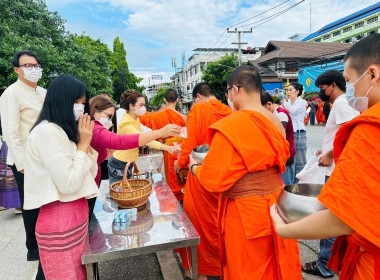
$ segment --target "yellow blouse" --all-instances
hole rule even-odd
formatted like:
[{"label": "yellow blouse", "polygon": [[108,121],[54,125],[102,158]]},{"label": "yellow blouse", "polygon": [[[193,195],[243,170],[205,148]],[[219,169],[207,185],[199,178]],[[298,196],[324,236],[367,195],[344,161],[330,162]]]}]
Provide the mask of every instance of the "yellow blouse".
[{"label": "yellow blouse", "polygon": [[[127,113],[125,113],[118,127],[118,134],[122,135],[135,134],[141,134],[142,132],[141,125],[139,119],[136,120]],[[112,156],[118,160],[125,162],[130,162],[134,161],[138,159],[138,148],[133,148],[135,149],[123,150],[121,150],[115,151]],[[160,150],[163,144],[157,141],[152,141],[147,144],[149,147]]]}]

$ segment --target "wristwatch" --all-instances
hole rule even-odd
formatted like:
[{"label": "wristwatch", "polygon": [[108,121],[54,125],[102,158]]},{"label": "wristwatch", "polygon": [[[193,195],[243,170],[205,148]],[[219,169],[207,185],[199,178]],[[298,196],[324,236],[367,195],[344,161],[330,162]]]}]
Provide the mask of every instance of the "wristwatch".
[{"label": "wristwatch", "polygon": [[193,171],[194,166],[199,166],[199,164],[194,164],[190,166],[190,171],[195,177],[196,175]]}]

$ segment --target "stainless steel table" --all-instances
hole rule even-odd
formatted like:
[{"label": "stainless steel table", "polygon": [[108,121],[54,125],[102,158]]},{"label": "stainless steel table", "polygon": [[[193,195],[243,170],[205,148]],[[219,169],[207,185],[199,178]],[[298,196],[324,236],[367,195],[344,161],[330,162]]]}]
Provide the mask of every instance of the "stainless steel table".
[{"label": "stainless steel table", "polygon": [[106,261],[120,259],[167,250],[186,247],[191,247],[191,264],[193,279],[197,279],[198,275],[197,266],[197,255],[196,246],[201,242],[198,234],[167,184],[163,181],[156,181],[153,185],[153,191],[149,198],[146,209],[138,213],[137,220],[132,222],[128,228],[124,229],[120,228],[113,223],[114,214],[118,209],[117,205],[109,196],[109,187],[108,180],[102,180],[100,188],[100,195],[96,202],[93,216],[90,225],[90,233],[89,246],[84,251],[82,257],[82,262],[86,267],[87,275],[87,279],[98,279],[98,263]]}]

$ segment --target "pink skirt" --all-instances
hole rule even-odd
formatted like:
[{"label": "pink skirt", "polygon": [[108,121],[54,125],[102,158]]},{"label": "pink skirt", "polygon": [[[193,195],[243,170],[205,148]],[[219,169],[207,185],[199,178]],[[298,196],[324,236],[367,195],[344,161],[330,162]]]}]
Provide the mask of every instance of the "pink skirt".
[{"label": "pink skirt", "polygon": [[45,276],[47,280],[54,279],[77,280],[86,279],[86,273],[85,268],[81,263],[81,257],[84,247],[88,245],[88,205],[85,197],[75,201],[69,202],[63,202],[57,201],[41,206],[36,226],[36,236],[39,249],[40,259]]}]

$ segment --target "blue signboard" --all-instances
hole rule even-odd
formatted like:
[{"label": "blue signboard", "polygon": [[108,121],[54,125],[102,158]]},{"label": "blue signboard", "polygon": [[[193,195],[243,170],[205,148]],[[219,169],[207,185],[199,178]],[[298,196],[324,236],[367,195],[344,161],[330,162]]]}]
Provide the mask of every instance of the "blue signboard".
[{"label": "blue signboard", "polygon": [[303,68],[298,71],[299,83],[303,85],[304,87],[304,91],[307,92],[313,92],[321,90],[319,88],[315,86],[315,81],[318,76],[324,72],[328,70],[337,70],[343,72],[344,68],[344,65],[342,60],[338,60],[340,61],[335,61],[333,62],[316,65]]},{"label": "blue signboard", "polygon": [[282,85],[279,81],[278,83],[262,83],[263,88],[267,91],[270,91],[278,88],[281,89],[282,89]]}]

